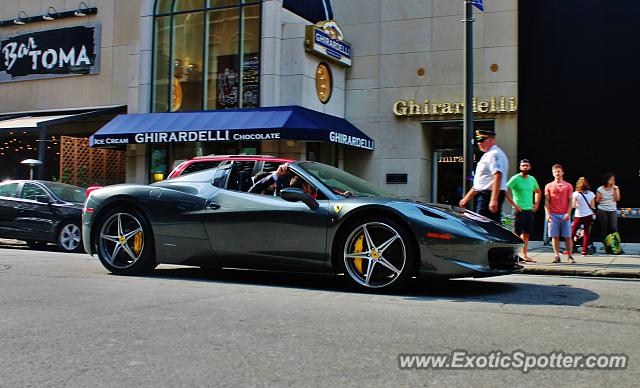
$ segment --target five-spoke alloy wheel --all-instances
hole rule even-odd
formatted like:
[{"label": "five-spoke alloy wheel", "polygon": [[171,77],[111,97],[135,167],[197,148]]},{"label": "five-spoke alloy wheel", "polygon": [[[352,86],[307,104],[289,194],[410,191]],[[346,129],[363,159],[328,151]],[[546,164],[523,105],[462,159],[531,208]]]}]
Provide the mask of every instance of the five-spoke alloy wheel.
[{"label": "five-spoke alloy wheel", "polygon": [[351,228],[348,237],[344,240],[342,253],[344,266],[347,277],[353,282],[362,287],[379,289],[386,288],[401,288],[412,275],[415,259],[411,245],[403,228],[391,220],[368,220],[357,223]]},{"label": "five-spoke alloy wheel", "polygon": [[110,271],[117,274],[132,275],[143,273],[155,267],[155,258],[153,257],[152,238],[148,224],[144,217],[139,212],[128,209],[114,209],[102,218],[95,237],[99,259]]}]

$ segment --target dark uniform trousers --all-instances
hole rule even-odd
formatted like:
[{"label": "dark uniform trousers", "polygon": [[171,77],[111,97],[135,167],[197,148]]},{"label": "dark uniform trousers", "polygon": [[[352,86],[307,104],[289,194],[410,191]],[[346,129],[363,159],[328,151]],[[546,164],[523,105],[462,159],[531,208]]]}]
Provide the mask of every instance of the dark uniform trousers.
[{"label": "dark uniform trousers", "polygon": [[476,213],[493,220],[498,223],[502,224],[501,214],[502,216],[502,208],[505,198],[505,191],[503,190],[500,191],[498,199],[498,208],[496,213],[494,213],[489,210],[489,206],[491,198],[491,190],[485,190],[477,192],[476,196]]}]

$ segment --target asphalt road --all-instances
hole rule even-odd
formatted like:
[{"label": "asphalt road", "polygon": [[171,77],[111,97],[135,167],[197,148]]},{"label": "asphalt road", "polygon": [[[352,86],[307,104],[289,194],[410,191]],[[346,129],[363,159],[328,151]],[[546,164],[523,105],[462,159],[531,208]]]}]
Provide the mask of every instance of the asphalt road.
[{"label": "asphalt road", "polygon": [[[46,386],[65,387],[288,386],[498,386],[600,386],[614,382],[616,386],[636,386],[640,378],[640,297],[638,281],[520,275],[480,280],[459,280],[439,283],[417,282],[404,294],[364,294],[351,291],[338,277],[231,270],[208,274],[196,268],[161,266],[149,277],[122,277],[110,275],[95,258],[82,254],[64,254],[53,251],[35,251],[6,246],[0,249],[0,387]],[[608,371],[574,370],[536,370],[525,373],[519,370],[399,370],[399,353],[446,353],[462,348],[471,353],[521,350],[532,353],[626,353],[630,358],[627,370]]]}]

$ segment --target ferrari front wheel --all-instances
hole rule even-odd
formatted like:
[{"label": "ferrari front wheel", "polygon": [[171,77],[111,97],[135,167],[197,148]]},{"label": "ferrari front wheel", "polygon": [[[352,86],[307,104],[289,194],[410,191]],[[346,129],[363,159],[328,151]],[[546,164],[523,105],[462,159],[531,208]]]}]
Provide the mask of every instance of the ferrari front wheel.
[{"label": "ferrari front wheel", "polygon": [[144,216],[138,210],[128,209],[115,209],[105,214],[97,226],[96,242],[98,256],[102,264],[112,273],[122,275],[139,275],[150,271],[156,266],[153,248],[153,238],[150,227]]},{"label": "ferrari front wheel", "polygon": [[404,287],[415,271],[416,258],[409,236],[404,227],[389,219],[372,219],[358,222],[349,229],[343,242],[342,256],[346,277],[357,286],[373,289],[398,289]]}]

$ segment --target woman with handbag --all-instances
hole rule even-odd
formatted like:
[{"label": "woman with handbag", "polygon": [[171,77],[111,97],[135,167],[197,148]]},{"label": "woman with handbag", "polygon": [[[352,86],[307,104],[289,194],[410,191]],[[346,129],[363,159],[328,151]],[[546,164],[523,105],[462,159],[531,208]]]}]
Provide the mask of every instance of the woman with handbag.
[{"label": "woman with handbag", "polygon": [[615,183],[615,174],[611,173],[607,173],[604,177],[602,186],[597,189],[596,197],[597,209],[597,216],[600,225],[602,242],[604,246],[605,239],[609,234],[617,232],[617,203],[620,199],[620,191],[618,187]]},{"label": "woman with handbag", "polygon": [[583,228],[582,256],[586,256],[588,251],[589,236],[592,222],[595,217],[595,201],[596,195],[590,191],[589,183],[585,177],[580,177],[576,184],[576,190],[572,195],[572,203],[575,210],[574,220],[572,226],[572,238],[575,238],[577,231],[581,225]]}]

